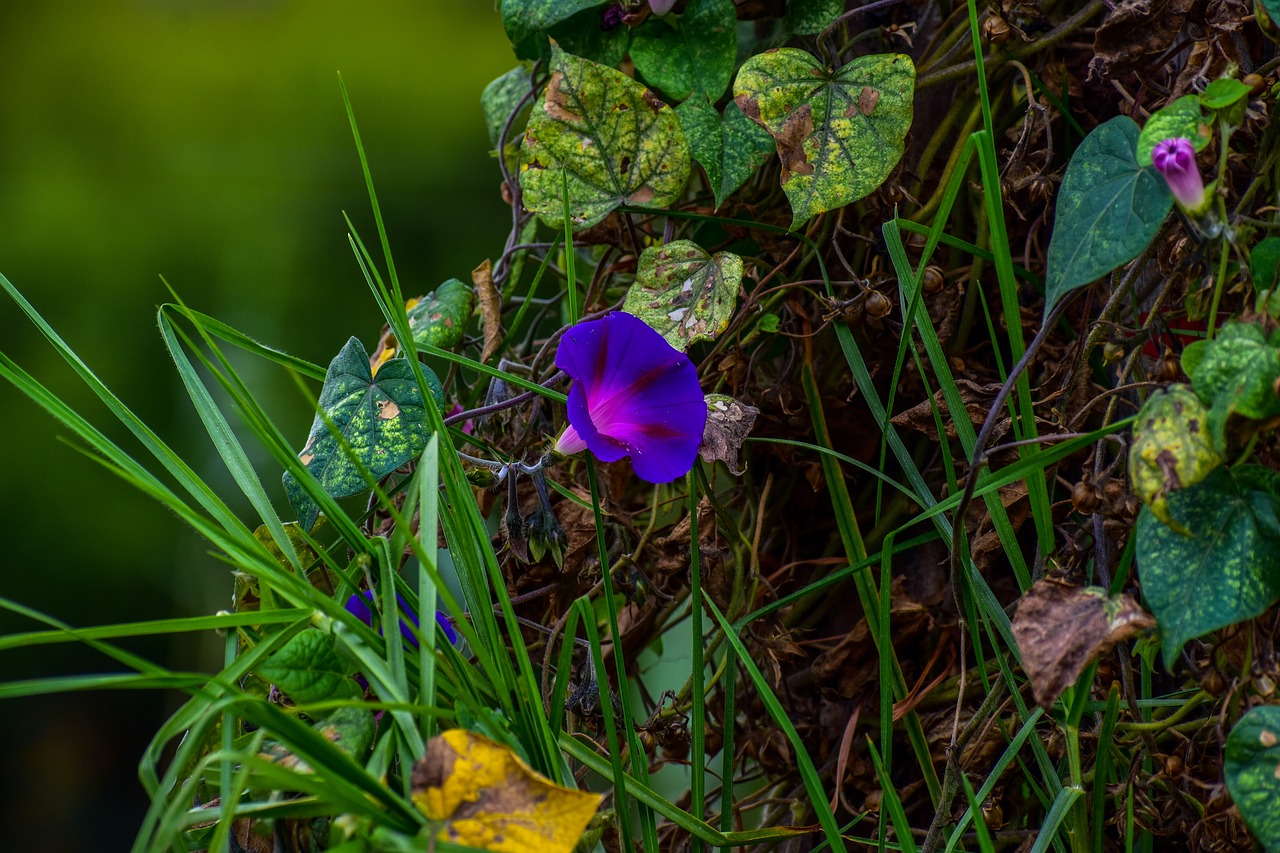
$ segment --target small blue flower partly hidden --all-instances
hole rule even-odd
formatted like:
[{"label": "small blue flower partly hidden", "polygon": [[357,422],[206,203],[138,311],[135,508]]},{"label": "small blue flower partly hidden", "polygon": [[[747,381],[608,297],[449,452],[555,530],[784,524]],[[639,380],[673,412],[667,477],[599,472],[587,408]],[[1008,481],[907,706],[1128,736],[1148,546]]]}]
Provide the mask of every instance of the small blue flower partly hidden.
[{"label": "small blue flower partly hidden", "polygon": [[[367,625],[372,626],[373,617],[371,607],[374,594],[372,590],[364,590],[350,597],[345,606],[346,610],[354,615]],[[457,644],[457,635],[448,618],[443,613],[436,611],[436,622],[443,631],[450,644]],[[396,595],[400,612],[410,620],[415,628],[419,625],[418,616],[401,596]],[[400,628],[402,636],[414,646],[418,647],[418,641],[408,623],[401,617]]]},{"label": "small blue flower partly hidden", "polygon": [[589,448],[600,461],[611,462],[629,455],[636,475],[651,483],[668,483],[688,473],[695,463],[708,412],[694,366],[686,354],[673,348],[662,335],[639,318],[624,312],[614,312],[601,319],[579,323],[565,332],[554,361],[573,381],[568,397],[569,426],[556,442],[556,451],[569,455]]},{"label": "small blue flower partly hidden", "polygon": [[1196,163],[1196,153],[1191,141],[1185,138],[1177,137],[1160,141],[1152,151],[1152,163],[1165,179],[1175,199],[1181,207],[1189,213],[1196,214],[1203,212],[1207,206],[1209,199],[1203,180]]}]

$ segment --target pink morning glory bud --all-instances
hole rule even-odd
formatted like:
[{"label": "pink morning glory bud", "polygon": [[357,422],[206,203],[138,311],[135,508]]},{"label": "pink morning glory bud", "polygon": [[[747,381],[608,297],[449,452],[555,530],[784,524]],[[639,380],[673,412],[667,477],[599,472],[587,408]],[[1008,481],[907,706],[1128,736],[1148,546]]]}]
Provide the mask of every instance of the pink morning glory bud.
[{"label": "pink morning glory bud", "polygon": [[1208,204],[1208,196],[1195,159],[1195,149],[1187,138],[1176,137],[1163,140],[1156,145],[1152,152],[1153,164],[1165,179],[1175,199],[1182,208],[1190,213],[1201,213]]},{"label": "pink morning glory bud", "polygon": [[649,0],[649,5],[653,13],[658,16],[665,16],[676,4],[677,0]]},{"label": "pink morning glory bud", "polygon": [[695,463],[708,414],[695,367],[686,354],[672,347],[660,333],[638,318],[625,312],[614,312],[601,319],[579,323],[566,332],[557,351],[555,362],[573,381],[568,397],[569,426],[556,442],[556,452],[570,455],[589,448],[600,461],[611,462],[629,455],[636,475],[651,483],[668,483],[688,473]]}]

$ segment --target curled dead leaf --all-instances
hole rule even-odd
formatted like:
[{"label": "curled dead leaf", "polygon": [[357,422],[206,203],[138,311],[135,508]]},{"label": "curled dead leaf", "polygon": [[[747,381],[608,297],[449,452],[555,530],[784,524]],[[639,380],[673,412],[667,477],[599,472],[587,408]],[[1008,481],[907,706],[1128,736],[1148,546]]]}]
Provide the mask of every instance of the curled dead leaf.
[{"label": "curled dead leaf", "polygon": [[502,340],[501,309],[502,296],[493,283],[491,262],[487,259],[472,271],[472,278],[479,300],[483,331],[483,343],[481,361],[486,362],[497,352]]},{"label": "curled dead leaf", "polygon": [[1036,582],[1021,599],[1012,623],[1012,629],[1037,703],[1046,710],[1051,708],[1061,694],[1076,682],[1085,668],[1108,652],[1117,644],[1155,626],[1155,620],[1129,595],[1110,597],[1104,589],[1097,587],[1077,587],[1048,579]]},{"label": "curled dead leaf", "polygon": [[700,457],[708,462],[722,461],[734,475],[740,475],[745,471],[740,454],[741,448],[753,426],[759,410],[725,395],[714,394],[706,396],[708,415],[699,452]]}]

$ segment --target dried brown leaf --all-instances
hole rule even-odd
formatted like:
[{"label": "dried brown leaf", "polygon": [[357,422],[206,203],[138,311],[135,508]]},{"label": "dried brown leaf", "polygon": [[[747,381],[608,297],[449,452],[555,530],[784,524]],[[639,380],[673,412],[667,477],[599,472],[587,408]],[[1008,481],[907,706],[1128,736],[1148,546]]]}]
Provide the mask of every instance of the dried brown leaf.
[{"label": "dried brown leaf", "polygon": [[493,282],[491,262],[486,259],[471,274],[478,296],[483,328],[483,343],[481,361],[486,362],[496,353],[501,343],[503,335],[501,321],[502,296]]},{"label": "dried brown leaf", "polygon": [[1019,603],[1012,627],[1037,703],[1047,711],[1067,688],[1075,683],[1085,668],[1105,654],[1117,643],[1130,638],[1155,625],[1154,619],[1129,595],[1111,597],[1100,587],[1077,587],[1048,579],[1036,582]]}]

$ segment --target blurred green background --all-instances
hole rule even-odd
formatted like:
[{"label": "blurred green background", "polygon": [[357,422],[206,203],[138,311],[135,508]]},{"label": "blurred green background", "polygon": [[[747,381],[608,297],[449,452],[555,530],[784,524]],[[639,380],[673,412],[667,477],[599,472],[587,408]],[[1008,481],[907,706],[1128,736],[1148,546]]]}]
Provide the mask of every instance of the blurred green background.
[{"label": "blurred green background", "polygon": [[[515,64],[491,0],[292,0],[4,0],[0,5],[0,268],[111,388],[229,499],[236,496],[185,396],[155,328],[155,308],[168,299],[162,274],[188,303],[276,346],[325,365],[352,333],[373,347],[381,321],[346,241],[345,210],[370,245],[377,241],[338,85],[340,71],[350,90],[406,293],[420,293],[499,254],[509,222],[478,102],[483,85]],[[67,431],[6,383],[0,386],[0,511],[5,529],[0,594],[79,626],[211,612],[229,605],[232,580],[190,529],[64,442]],[[0,701],[0,847],[6,850],[126,851],[147,804],[135,772],[144,745],[181,697],[154,693],[92,693]],[[150,461],[6,298],[0,301],[0,348],[144,461]],[[118,671],[120,666],[80,647],[50,646],[25,652],[0,651],[0,682],[68,673]],[[287,433],[304,441],[312,415],[288,376],[241,362]],[[180,637],[124,645],[175,669],[214,670],[220,661],[217,638]],[[0,634],[39,626],[0,610]],[[262,479],[279,483],[269,463]]]}]

